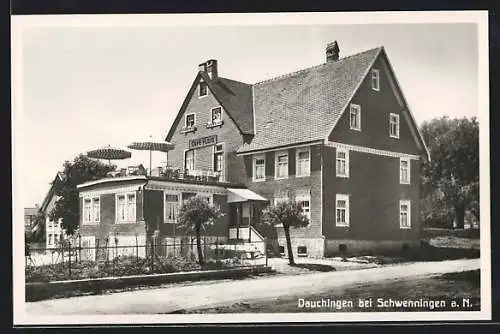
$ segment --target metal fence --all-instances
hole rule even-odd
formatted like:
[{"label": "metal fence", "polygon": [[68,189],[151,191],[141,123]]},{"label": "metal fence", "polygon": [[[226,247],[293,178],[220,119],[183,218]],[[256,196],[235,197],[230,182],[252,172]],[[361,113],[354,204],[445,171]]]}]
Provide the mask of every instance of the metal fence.
[{"label": "metal fence", "polygon": [[203,237],[200,241],[203,265],[199,264],[197,240],[192,237],[178,237],[159,240],[153,239],[146,243],[139,243],[136,238],[133,244],[122,244],[113,240],[94,245],[82,244],[81,239],[71,242],[61,243],[57,248],[44,248],[36,247],[26,248],[25,261],[27,280],[31,280],[33,273],[47,276],[46,280],[74,279],[141,274],[149,274],[196,270],[220,269],[244,266],[267,265],[268,261],[266,243],[262,241],[248,243],[236,242]]}]

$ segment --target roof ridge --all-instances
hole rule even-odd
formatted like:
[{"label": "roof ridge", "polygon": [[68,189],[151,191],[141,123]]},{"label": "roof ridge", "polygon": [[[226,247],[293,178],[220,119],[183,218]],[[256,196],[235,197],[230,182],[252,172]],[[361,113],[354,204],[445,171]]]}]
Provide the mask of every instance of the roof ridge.
[{"label": "roof ridge", "polygon": [[338,61],[332,62],[327,62],[316,65],[306,68],[291,72],[284,74],[271,78],[261,81],[254,83],[253,86],[259,85],[286,78],[314,69],[327,65],[334,63],[336,64],[340,62],[359,55],[383,48],[383,46],[379,46],[379,47],[374,48],[353,54],[340,59]]}]

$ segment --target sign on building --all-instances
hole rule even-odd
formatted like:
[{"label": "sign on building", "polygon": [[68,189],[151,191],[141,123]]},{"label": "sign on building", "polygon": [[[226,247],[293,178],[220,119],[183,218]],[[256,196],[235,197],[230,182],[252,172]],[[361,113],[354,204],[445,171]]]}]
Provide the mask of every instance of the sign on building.
[{"label": "sign on building", "polygon": [[199,148],[207,146],[214,145],[217,143],[217,135],[213,135],[209,136],[195,139],[189,140],[189,149]]}]

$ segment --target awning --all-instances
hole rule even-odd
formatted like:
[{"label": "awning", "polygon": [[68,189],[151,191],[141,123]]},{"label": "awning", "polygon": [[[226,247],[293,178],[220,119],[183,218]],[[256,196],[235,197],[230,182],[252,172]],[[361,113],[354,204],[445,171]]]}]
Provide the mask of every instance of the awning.
[{"label": "awning", "polygon": [[267,202],[268,200],[254,192],[248,189],[242,189],[228,188],[228,203],[244,202],[249,201],[265,201]]}]

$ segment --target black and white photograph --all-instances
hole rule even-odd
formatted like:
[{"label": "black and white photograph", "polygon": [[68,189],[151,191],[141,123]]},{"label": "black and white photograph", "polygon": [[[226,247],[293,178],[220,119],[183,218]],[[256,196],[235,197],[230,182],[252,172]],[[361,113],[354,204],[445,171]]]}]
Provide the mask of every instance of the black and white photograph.
[{"label": "black and white photograph", "polygon": [[14,325],[242,323],[491,320],[488,29],[488,11],[106,15],[12,16],[12,120]]}]

